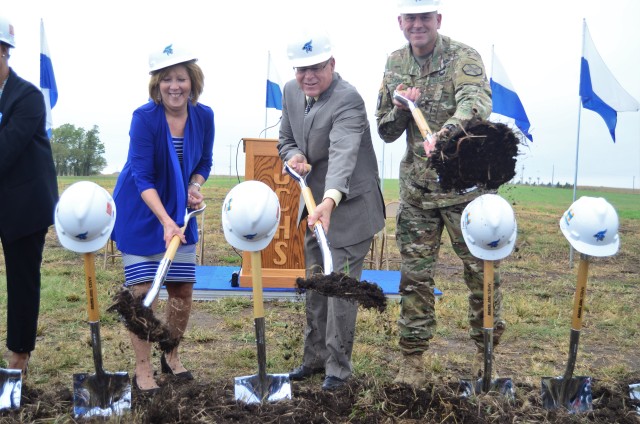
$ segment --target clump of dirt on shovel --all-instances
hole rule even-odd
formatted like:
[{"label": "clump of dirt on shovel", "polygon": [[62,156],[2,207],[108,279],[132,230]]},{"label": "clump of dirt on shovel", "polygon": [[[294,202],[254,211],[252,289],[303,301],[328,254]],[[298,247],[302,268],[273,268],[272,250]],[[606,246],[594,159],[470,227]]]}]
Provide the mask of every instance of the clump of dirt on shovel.
[{"label": "clump of dirt on shovel", "polygon": [[359,281],[345,274],[333,272],[327,275],[321,274],[316,274],[307,279],[299,277],[296,280],[297,293],[302,293],[306,290],[312,290],[329,297],[337,297],[356,302],[365,308],[370,309],[375,309],[382,313],[386,308],[386,304],[387,300],[382,289],[377,284],[365,281]]},{"label": "clump of dirt on shovel", "polygon": [[467,121],[465,125],[454,130],[448,138],[444,138],[438,141],[430,159],[431,166],[435,169],[438,175],[441,188],[446,191],[454,190],[461,191],[476,186],[488,189],[496,189],[503,184],[511,180],[516,174],[516,163],[520,144],[524,144],[524,138],[515,134],[510,127],[502,123],[494,123],[477,117]]},{"label": "clump of dirt on shovel", "polygon": [[152,309],[143,305],[144,296],[136,297],[127,289],[121,289],[114,297],[114,303],[106,310],[119,314],[126,328],[141,339],[154,343],[158,343],[160,349],[164,352],[171,352],[180,342],[180,338],[172,337],[168,328],[165,323],[159,320],[154,314]]}]

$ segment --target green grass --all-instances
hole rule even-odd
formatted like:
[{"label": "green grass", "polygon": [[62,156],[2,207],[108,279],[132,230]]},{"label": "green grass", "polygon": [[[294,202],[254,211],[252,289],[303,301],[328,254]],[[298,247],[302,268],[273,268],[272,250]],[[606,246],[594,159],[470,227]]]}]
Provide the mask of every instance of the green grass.
[{"label": "green grass", "polygon": [[[517,204],[522,203],[528,208],[546,212],[554,211],[561,215],[573,202],[573,189],[554,188],[541,186],[507,185],[500,188],[499,194],[511,201]],[[579,188],[576,192],[576,200],[583,196],[596,197],[604,197],[616,210],[620,219],[640,219],[640,190],[633,193],[630,189],[628,192],[608,191],[585,188]]]}]

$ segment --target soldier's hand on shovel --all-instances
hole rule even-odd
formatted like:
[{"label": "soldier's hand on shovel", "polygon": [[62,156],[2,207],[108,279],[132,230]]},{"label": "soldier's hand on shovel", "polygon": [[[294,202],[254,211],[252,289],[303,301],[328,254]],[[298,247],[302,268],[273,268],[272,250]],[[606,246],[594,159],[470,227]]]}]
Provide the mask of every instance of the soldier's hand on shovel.
[{"label": "soldier's hand on shovel", "polygon": [[415,87],[405,87],[404,84],[400,84],[394,92],[393,99],[393,103],[398,109],[410,111],[423,138],[423,147],[428,158],[432,153],[436,146],[437,139],[437,135],[433,134],[421,110],[415,105],[415,101],[420,97],[420,90]]}]

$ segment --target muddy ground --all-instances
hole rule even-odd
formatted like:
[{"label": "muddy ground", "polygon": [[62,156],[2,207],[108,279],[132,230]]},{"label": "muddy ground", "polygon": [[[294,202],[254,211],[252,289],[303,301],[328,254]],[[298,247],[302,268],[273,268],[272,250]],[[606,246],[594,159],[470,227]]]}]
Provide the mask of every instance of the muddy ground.
[{"label": "muddy ground", "polygon": [[[515,383],[517,396],[513,402],[499,395],[486,394],[471,398],[462,398],[458,390],[458,381],[438,382],[418,390],[402,385],[380,385],[374,381],[352,379],[346,387],[333,392],[319,390],[321,376],[314,377],[308,382],[294,382],[292,388],[293,398],[272,403],[248,405],[234,401],[234,385],[228,381],[208,382],[182,382],[174,380],[165,381],[160,393],[150,397],[133,392],[134,415],[121,416],[124,422],[159,423],[403,423],[533,423],[639,423],[640,419],[628,398],[628,383],[640,381],[640,373],[613,387],[604,387],[594,383],[592,412],[572,415],[563,409],[551,410],[543,408],[538,387]],[[20,411],[2,414],[1,423],[38,422],[52,422],[51,417],[67,414],[73,403],[71,391],[67,388],[54,387],[46,391],[30,389],[27,385],[23,394],[23,406]],[[83,421],[102,422],[98,417]]]}]

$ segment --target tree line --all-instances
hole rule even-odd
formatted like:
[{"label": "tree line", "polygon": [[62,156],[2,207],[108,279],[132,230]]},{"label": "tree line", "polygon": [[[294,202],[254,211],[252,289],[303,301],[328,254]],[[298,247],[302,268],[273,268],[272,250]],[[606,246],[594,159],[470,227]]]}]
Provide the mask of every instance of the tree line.
[{"label": "tree line", "polygon": [[106,159],[104,158],[105,148],[99,137],[99,131],[98,127],[94,125],[92,129],[87,131],[83,128],[77,128],[71,124],[64,124],[52,130],[51,143],[55,167],[58,176],[84,176],[97,175],[106,167],[107,163]]}]

